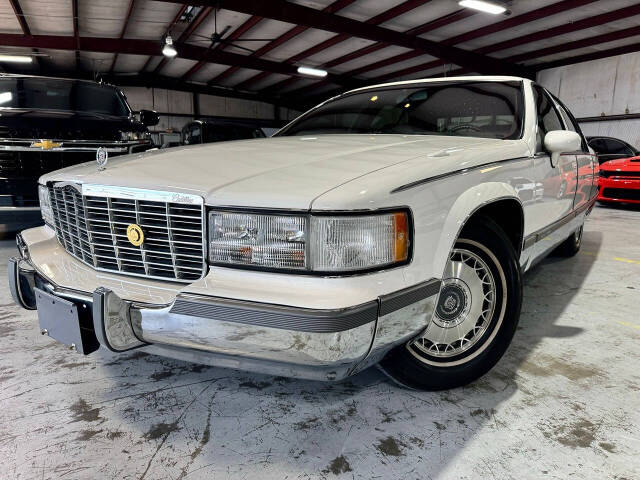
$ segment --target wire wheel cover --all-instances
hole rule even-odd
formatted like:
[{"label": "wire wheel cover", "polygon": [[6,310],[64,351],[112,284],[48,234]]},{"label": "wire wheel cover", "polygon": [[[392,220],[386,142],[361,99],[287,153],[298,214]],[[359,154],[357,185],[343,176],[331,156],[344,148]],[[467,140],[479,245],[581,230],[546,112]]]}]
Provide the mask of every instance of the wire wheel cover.
[{"label": "wire wheel cover", "polygon": [[433,319],[421,337],[415,340],[413,347],[432,357],[444,358],[456,356],[470,349],[483,337],[489,326],[494,313],[496,301],[496,285],[492,272],[483,258],[469,250],[457,248],[452,251],[445,270],[445,277]]}]

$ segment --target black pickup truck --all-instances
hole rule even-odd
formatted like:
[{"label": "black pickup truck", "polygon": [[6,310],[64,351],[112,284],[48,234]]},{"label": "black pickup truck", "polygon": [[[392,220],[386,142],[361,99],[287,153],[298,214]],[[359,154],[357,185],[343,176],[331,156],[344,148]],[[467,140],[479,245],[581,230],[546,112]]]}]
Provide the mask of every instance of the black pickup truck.
[{"label": "black pickup truck", "polygon": [[0,233],[13,231],[41,223],[38,198],[37,180],[42,174],[65,167],[88,161],[95,161],[98,149],[110,156],[141,152],[153,147],[147,127],[158,124],[158,115],[151,110],[131,111],[124,94],[114,86],[89,81],[18,75],[0,75]]}]

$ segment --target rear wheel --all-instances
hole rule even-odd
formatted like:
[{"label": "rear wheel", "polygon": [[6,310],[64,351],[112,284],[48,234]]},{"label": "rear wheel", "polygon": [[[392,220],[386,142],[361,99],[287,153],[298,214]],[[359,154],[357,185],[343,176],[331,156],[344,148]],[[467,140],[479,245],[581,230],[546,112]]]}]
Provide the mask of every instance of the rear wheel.
[{"label": "rear wheel", "polygon": [[553,253],[558,256],[569,257],[575,256],[579,251],[581,247],[582,243],[583,233],[583,224],[578,229],[571,234],[568,238],[555,249]]},{"label": "rear wheel", "polygon": [[515,332],[519,317],[522,298],[520,270],[513,246],[501,228],[487,217],[465,228],[450,254],[443,278],[443,284],[432,320],[422,334],[405,345],[398,346],[380,364],[381,368],[396,381],[409,387],[428,390],[438,390],[458,387],[471,382],[483,375],[493,367],[505,352]]}]

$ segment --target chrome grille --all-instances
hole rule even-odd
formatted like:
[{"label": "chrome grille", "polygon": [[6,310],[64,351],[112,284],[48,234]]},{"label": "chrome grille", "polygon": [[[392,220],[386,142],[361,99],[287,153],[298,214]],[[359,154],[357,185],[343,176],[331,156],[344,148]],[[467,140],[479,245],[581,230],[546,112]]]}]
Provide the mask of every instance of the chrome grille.
[{"label": "chrome grille", "polygon": [[[155,278],[191,281],[201,278],[206,270],[204,244],[203,202],[193,203],[192,196],[167,194],[159,194],[163,201],[155,200],[153,194],[148,195],[142,190],[138,196],[133,189],[122,189],[127,194],[119,196],[96,189],[85,191],[85,187],[68,184],[57,184],[49,187],[57,238],[68,253],[97,269]],[[144,232],[144,241],[138,248],[127,240],[127,227],[131,224],[138,224]],[[191,203],[181,203],[180,198],[189,199]]]}]

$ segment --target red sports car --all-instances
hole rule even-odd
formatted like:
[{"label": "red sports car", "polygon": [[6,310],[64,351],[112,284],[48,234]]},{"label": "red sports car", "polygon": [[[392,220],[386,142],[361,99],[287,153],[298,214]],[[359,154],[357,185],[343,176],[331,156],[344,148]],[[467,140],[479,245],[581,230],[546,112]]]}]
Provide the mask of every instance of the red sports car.
[{"label": "red sports car", "polygon": [[639,156],[608,161],[600,165],[599,188],[599,192],[597,200],[603,202],[619,202],[640,204],[640,156]]}]

